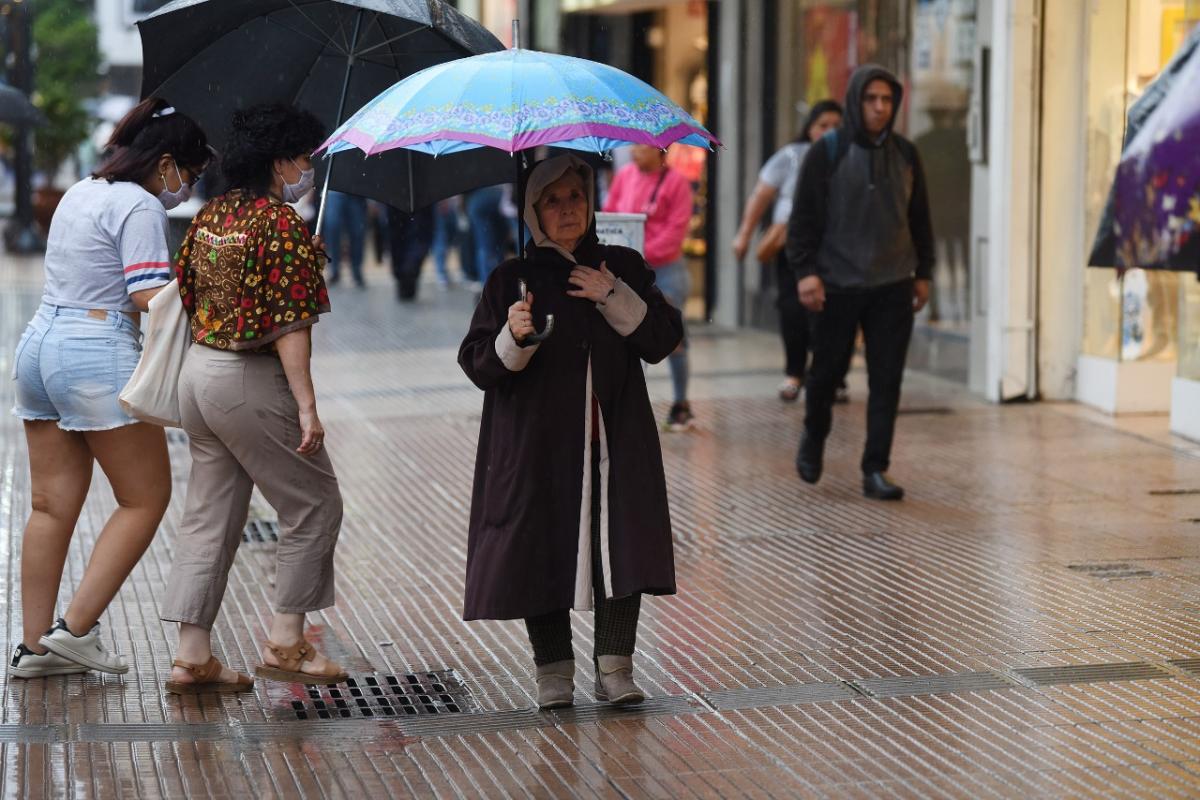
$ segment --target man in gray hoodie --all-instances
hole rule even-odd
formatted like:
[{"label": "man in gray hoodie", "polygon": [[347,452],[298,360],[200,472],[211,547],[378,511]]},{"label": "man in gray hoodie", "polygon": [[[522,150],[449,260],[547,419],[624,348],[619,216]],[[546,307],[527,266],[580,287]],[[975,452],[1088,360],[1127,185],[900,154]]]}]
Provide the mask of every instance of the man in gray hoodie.
[{"label": "man in gray hoodie", "polygon": [[928,302],[934,258],[934,242],[924,175],[916,146],[892,130],[903,89],[891,72],[871,63],[855,70],[847,90],[845,125],[811,146],[803,165],[788,226],[787,259],[796,277],[801,303],[814,314],[813,361],[806,389],[805,427],[795,465],[803,481],[816,484],[822,472],[824,443],[832,424],[832,408],[839,377],[838,366],[848,360],[860,324],[864,335],[869,381],[867,440],[861,464],[865,496],[896,501],[905,493],[887,477],[906,355],[916,313]]}]

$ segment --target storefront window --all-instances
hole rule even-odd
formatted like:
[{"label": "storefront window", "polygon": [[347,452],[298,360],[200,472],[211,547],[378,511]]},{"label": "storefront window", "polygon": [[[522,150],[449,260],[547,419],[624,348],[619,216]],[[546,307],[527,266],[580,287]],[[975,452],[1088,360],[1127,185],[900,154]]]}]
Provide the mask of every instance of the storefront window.
[{"label": "storefront window", "polygon": [[[1186,34],[1190,13],[1183,0],[1100,0],[1092,4],[1089,19],[1088,123],[1085,204],[1085,218],[1089,237],[1096,231],[1120,156],[1128,108],[1168,62]],[[1084,327],[1083,350],[1086,354],[1125,361],[1174,360],[1179,356],[1179,276],[1172,272],[1131,270],[1119,277],[1115,269],[1087,269],[1084,282]]]},{"label": "storefront window", "polygon": [[1200,281],[1194,273],[1180,274],[1180,331],[1178,376],[1190,380],[1200,381]]},{"label": "storefront window", "polygon": [[[970,274],[971,174],[967,142],[966,118],[973,71],[977,0],[914,0],[886,3],[870,0],[827,1],[793,0],[787,29],[780,32],[781,108],[802,110],[829,96],[843,102],[851,74],[860,63],[877,62],[894,71],[905,88],[905,101],[898,113],[896,128],[918,146],[926,172],[937,247],[937,265],[931,302],[921,322],[966,333],[971,311],[969,278]],[[792,138],[794,130],[780,129],[780,140]]]}]

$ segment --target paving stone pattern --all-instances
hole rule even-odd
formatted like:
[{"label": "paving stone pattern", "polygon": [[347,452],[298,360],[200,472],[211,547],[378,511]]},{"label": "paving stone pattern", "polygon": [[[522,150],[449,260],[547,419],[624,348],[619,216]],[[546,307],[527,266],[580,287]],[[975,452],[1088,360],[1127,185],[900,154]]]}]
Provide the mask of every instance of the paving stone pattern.
[{"label": "paving stone pattern", "polygon": [[[988,406],[935,379],[909,376],[893,471],[911,497],[890,506],[862,499],[857,483],[866,390],[860,368],[852,376],[853,404],[838,410],[825,478],[817,489],[800,484],[791,466],[803,408],[774,399],[780,348],[771,335],[699,330],[692,343],[697,430],[662,438],[677,541],[678,597],[646,599],[637,660],[639,679],[653,698],[637,710],[607,708],[589,698],[591,618],[574,615],[578,664],[576,708],[544,715],[533,708],[530,659],[520,622],[465,624],[459,620],[470,487],[481,398],[454,363],[472,298],[464,291],[426,295],[417,306],[397,306],[381,277],[368,292],[336,291],[333,314],[317,326],[315,370],[328,440],[346,500],[336,609],[311,617],[310,637],[352,671],[355,685],[319,689],[260,681],[252,695],[179,699],[163,694],[176,631],[157,620],[187,484],[187,439],[171,434],[175,495],[159,536],[103,620],[110,644],[131,660],[126,677],[88,675],[25,682],[4,678],[0,720],[0,783],[5,797],[965,797],[1200,797],[1200,457],[1188,444],[1134,435],[1053,405]],[[251,670],[269,613],[273,551],[270,509],[258,496],[214,635],[219,658]],[[30,494],[20,423],[6,414],[0,421],[0,536],[5,648],[20,638],[19,554]],[[13,346],[41,291],[36,262],[0,260],[0,368],[10,373]],[[63,575],[67,599],[114,500],[99,470]],[[670,399],[665,367],[648,370],[658,415]],[[0,406],[11,406],[11,383],[2,381]]]}]

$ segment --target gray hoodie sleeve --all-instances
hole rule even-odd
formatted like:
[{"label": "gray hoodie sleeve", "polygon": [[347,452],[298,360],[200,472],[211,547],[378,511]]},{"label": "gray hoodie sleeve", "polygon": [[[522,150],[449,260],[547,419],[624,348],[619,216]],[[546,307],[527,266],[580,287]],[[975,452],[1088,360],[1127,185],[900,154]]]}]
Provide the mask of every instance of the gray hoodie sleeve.
[{"label": "gray hoodie sleeve", "polygon": [[787,225],[786,256],[788,265],[798,280],[818,273],[817,255],[826,227],[826,213],[830,167],[826,146],[814,146],[809,148],[801,167],[797,185],[794,193],[792,211]]}]

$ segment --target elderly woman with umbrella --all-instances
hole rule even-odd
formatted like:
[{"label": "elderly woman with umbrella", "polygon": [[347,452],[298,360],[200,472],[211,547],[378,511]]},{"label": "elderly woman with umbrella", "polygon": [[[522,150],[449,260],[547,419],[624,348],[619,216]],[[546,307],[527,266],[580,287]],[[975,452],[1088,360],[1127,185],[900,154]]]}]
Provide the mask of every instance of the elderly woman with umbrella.
[{"label": "elderly woman with umbrella", "polygon": [[[396,84],[357,112],[321,147],[331,153],[356,148],[370,155],[403,148],[414,162],[467,164],[489,152],[517,154],[518,204],[533,236],[519,258],[501,263],[489,278],[458,356],[461,367],[485,393],[468,540],[465,619],[526,619],[536,666],[538,705],[544,709],[572,705],[574,668],[569,609],[596,608],[596,696],[614,703],[640,702],[644,697],[631,678],[641,595],[675,592],[672,541],[660,447],[640,361],[662,361],[682,339],[681,315],[665,301],[639,252],[600,244],[596,234],[593,173],[578,157],[559,155],[525,172],[525,150],[547,145],[600,153],[629,142],[664,147],[675,141],[706,148],[717,140],[694,119],[647,84],[608,65],[517,48],[434,66]],[[547,320],[544,332],[535,334],[535,318]]]},{"label": "elderly woman with umbrella", "polygon": [[[468,548],[465,619],[525,619],[537,669],[538,705],[546,709],[572,703],[574,662],[568,609],[595,608],[596,697],[616,703],[640,702],[645,697],[632,681],[632,664],[641,594],[674,594],[675,587],[670,522],[659,441],[640,360],[656,363],[671,353],[682,338],[682,318],[654,285],[654,274],[635,250],[601,245],[596,237],[592,170],[574,156],[558,156],[534,167],[526,182],[524,218],[532,234],[525,259],[502,262],[489,279],[460,350],[459,363],[473,382],[486,392],[476,466]],[[554,314],[554,335],[533,344],[535,309],[538,316]],[[529,292],[513,304],[519,283]]]}]

